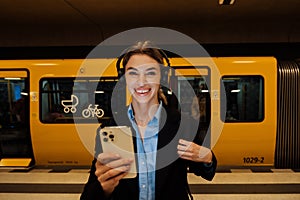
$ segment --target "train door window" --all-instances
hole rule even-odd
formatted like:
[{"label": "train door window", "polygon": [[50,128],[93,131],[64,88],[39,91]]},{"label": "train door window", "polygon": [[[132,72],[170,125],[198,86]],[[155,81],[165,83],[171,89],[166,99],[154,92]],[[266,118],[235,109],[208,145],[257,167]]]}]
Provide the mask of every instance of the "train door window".
[{"label": "train door window", "polygon": [[[226,107],[225,122],[261,122],[264,118],[264,84],[263,86],[264,81],[262,76],[251,75],[247,76],[222,76],[222,82],[224,86],[226,97]],[[225,97],[221,97],[221,105],[224,101]],[[224,112],[222,108],[220,112]]]},{"label": "train door window", "polygon": [[32,152],[30,135],[29,128],[29,112],[28,87],[29,89],[27,73],[26,71],[0,71],[0,136],[0,158],[28,158],[32,157]]},{"label": "train door window", "polygon": [[108,119],[112,117],[111,108],[110,110],[111,105],[110,101],[113,89],[117,81],[115,77],[106,77],[101,79],[97,78],[43,78],[40,82],[41,99],[40,108],[40,118],[41,122],[46,123],[94,123],[101,119]]},{"label": "train door window", "polygon": [[198,120],[203,123],[208,123],[209,125],[210,119],[210,94],[209,90],[210,86],[210,70],[206,67],[176,67],[176,66],[172,68],[174,68],[179,76],[176,77],[176,84],[172,83],[172,89],[175,93],[178,99],[181,111],[182,112]]}]

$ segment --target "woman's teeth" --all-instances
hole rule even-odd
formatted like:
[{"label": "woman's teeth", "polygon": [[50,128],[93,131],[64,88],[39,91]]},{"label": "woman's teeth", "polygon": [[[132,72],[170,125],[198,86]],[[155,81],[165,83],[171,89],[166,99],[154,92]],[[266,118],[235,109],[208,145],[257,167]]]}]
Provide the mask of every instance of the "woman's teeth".
[{"label": "woman's teeth", "polygon": [[146,89],[148,90],[144,89],[142,90],[136,90],[137,93],[142,94],[146,93],[150,91],[150,89]]}]

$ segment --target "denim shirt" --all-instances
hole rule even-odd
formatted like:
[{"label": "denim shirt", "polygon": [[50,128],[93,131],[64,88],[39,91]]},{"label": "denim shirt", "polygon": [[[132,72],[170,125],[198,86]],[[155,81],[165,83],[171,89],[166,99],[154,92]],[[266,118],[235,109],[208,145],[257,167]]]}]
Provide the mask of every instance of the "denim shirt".
[{"label": "denim shirt", "polygon": [[138,162],[139,184],[139,200],[155,200],[155,179],[156,157],[157,146],[159,127],[159,123],[161,112],[162,106],[161,102],[157,111],[154,116],[149,122],[145,130],[144,137],[144,142],[140,136],[138,127],[135,121],[135,118],[133,112],[131,104],[128,109],[128,116],[133,128],[136,132],[136,139],[138,158]]}]

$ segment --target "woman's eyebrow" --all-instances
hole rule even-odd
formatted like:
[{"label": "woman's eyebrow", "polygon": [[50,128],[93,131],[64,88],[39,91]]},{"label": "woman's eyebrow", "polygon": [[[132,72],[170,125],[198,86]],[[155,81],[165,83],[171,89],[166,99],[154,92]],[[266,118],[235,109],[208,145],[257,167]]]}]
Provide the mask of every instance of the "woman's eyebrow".
[{"label": "woman's eyebrow", "polygon": [[146,71],[157,70],[157,68],[153,67],[149,67],[151,68],[147,68]]},{"label": "woman's eyebrow", "polygon": [[127,70],[133,70],[138,71],[136,68],[132,67],[128,67]]},{"label": "woman's eyebrow", "polygon": [[[145,71],[157,70],[157,68],[155,67],[149,67],[151,68],[147,68]],[[139,71],[137,68],[133,67],[128,67],[127,70],[132,70]]]}]

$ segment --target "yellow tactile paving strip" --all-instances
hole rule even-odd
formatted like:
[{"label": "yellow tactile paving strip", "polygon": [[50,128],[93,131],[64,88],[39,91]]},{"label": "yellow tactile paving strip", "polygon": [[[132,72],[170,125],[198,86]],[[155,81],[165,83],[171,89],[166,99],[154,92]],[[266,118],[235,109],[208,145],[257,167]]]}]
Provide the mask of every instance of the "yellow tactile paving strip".
[{"label": "yellow tactile paving strip", "polygon": [[253,184],[274,183],[295,183],[300,184],[300,173],[217,173],[212,181],[207,181],[192,174],[188,174],[188,179],[190,184],[199,184],[203,183],[208,184],[224,184],[228,183],[233,184]]}]

